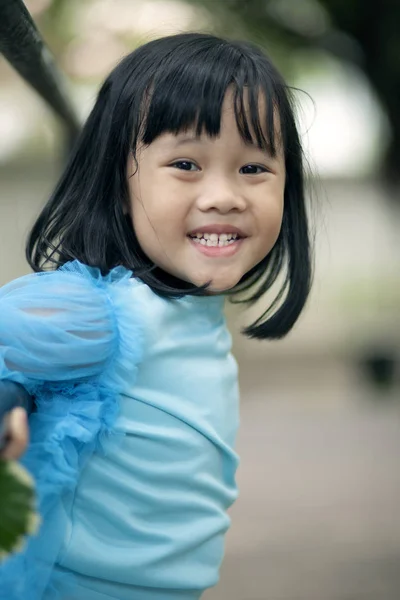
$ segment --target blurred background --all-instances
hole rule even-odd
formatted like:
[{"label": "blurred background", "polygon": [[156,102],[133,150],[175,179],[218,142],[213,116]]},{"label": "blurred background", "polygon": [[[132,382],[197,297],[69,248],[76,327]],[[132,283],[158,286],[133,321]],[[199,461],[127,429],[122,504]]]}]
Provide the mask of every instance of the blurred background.
[{"label": "blurred background", "polygon": [[[400,596],[400,365],[400,244],[399,240],[400,212],[400,110],[400,3],[384,0],[378,4],[366,0],[128,0],[26,0],[27,7],[65,78],[65,91],[80,122],[88,115],[102,79],[127,52],[155,37],[178,32],[198,30],[251,40],[264,47],[296,91],[298,120],[309,166],[308,191],[316,249],[315,284],[307,309],[293,332],[284,341],[264,343],[244,339],[239,329],[264,307],[258,306],[248,312],[229,305],[227,311],[239,363],[242,395],[242,426],[239,438],[241,496],[231,513],[233,522],[220,584],[206,595],[206,600],[397,600]],[[70,132],[4,57],[0,57],[0,285],[29,271],[24,256],[25,238],[30,225],[52,190],[64,162]]]}]

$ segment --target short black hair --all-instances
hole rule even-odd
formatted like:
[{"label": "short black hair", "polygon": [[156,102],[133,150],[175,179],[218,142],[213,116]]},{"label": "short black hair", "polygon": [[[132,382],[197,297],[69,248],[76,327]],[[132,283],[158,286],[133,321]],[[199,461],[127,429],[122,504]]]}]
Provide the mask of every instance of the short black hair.
[{"label": "short black hair", "polygon": [[[232,301],[253,303],[266,293],[282,274],[282,286],[271,306],[258,320],[243,331],[247,336],[262,339],[283,337],[293,326],[305,305],[311,286],[312,274],[311,253],[304,188],[303,153],[295,121],[292,92],[264,52],[251,43],[232,41],[202,33],[188,33],[165,37],[145,44],[124,58],[106,79],[56,189],[31,230],[26,247],[26,256],[33,271],[41,271],[49,267],[58,268],[67,262],[76,259],[88,265],[98,267],[104,275],[117,265],[123,265],[160,295],[171,298],[192,294],[207,294],[206,287],[195,287],[162,271],[142,251],[130,219],[123,211],[129,200],[127,169],[129,153],[135,157],[138,143],[149,144],[164,132],[178,133],[191,127],[212,137],[219,136],[222,106],[228,88],[233,89],[236,120],[241,136],[274,155],[279,143],[283,144],[286,172],[283,220],[279,236],[271,252],[245,275],[230,293]],[[280,139],[275,135],[274,114],[280,118]],[[258,101],[261,94],[265,99],[266,109],[260,114]]]}]

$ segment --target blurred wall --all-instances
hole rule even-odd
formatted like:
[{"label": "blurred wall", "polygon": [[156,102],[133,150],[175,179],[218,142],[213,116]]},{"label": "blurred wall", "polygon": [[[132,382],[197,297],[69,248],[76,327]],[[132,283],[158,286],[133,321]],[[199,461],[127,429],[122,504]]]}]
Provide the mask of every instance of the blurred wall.
[{"label": "blurred wall", "polygon": [[[315,282],[307,309],[292,333],[285,340],[266,344],[248,340],[238,333],[241,325],[256,317],[267,305],[259,305],[248,311],[228,305],[227,312],[233,329],[236,352],[239,358],[256,360],[268,357],[268,361],[302,360],[314,357],[346,357],[359,352],[363,345],[391,343],[397,350],[400,345],[400,333],[397,325],[400,314],[400,291],[398,277],[400,261],[400,245],[397,240],[398,208],[389,199],[380,184],[369,181],[331,181],[323,181],[314,192],[312,213],[316,235],[316,263]],[[29,271],[24,255],[24,246],[28,229],[49,196],[58,176],[59,164],[54,158],[54,162],[30,163],[14,163],[0,169],[0,285]]]}]

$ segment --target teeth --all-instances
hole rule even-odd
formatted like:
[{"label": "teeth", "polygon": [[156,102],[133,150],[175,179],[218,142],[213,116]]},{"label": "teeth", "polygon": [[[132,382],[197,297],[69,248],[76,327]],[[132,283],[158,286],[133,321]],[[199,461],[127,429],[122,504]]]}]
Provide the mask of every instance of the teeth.
[{"label": "teeth", "polygon": [[238,234],[234,233],[223,233],[219,235],[215,233],[197,233],[190,236],[194,242],[211,247],[220,247],[232,244],[238,239]]},{"label": "teeth", "polygon": [[217,235],[219,234],[213,233],[195,233],[190,237],[199,239],[203,238],[207,240],[216,241],[223,240],[221,241],[226,241],[230,239],[236,239],[238,238],[238,234],[234,233],[224,233]]}]

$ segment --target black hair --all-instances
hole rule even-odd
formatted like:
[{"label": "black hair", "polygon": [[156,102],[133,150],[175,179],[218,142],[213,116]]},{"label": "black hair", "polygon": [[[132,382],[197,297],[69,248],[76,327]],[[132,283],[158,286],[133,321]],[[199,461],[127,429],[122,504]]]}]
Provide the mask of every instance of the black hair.
[{"label": "black hair", "polygon": [[[283,337],[293,326],[305,305],[311,286],[312,272],[310,243],[305,202],[302,148],[295,121],[291,91],[270,61],[258,47],[246,42],[230,41],[206,34],[190,33],[165,37],[145,44],[124,58],[106,79],[56,189],[31,230],[26,247],[26,257],[34,271],[41,271],[49,267],[58,268],[67,262],[76,259],[88,265],[98,267],[104,275],[117,265],[124,265],[158,294],[171,298],[191,294],[207,294],[206,287],[195,287],[164,272],[153,264],[140,247],[130,219],[124,212],[128,199],[127,165],[129,153],[135,155],[138,142],[149,144],[164,132],[177,133],[190,127],[214,137],[219,135],[223,101],[229,85],[233,90],[236,120],[241,136],[276,155],[278,144],[283,144],[286,170],[283,221],[278,239],[270,253],[245,275],[230,293],[233,301],[251,303],[262,297],[283,274],[282,285],[270,307],[258,320],[243,331],[247,336],[262,339]],[[275,135],[274,114],[280,118],[280,139]],[[265,98],[266,110],[260,116],[259,101],[260,94]]]}]

